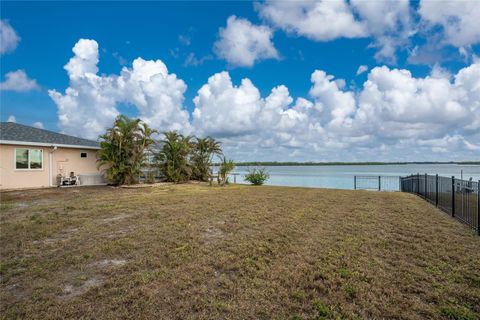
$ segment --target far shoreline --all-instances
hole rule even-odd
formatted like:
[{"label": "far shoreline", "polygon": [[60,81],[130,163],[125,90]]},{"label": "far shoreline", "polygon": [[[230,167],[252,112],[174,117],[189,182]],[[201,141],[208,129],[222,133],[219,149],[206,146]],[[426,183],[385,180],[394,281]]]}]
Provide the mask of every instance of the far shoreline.
[{"label": "far shoreline", "polygon": [[[480,165],[480,161],[459,161],[437,162],[424,161],[418,162],[269,162],[255,161],[253,162],[239,162],[234,164],[238,167],[247,166],[360,166],[383,165],[410,165],[414,164],[427,165],[429,164],[434,165],[450,164],[463,165]],[[218,166],[219,164],[215,162],[214,166]]]}]

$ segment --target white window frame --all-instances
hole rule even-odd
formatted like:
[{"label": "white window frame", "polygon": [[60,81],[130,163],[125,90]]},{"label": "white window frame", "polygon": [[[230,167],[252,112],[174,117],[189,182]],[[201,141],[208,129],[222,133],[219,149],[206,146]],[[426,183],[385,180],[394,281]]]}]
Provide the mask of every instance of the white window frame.
[{"label": "white window frame", "polygon": [[[88,152],[86,151],[82,151],[84,150],[80,151],[80,159],[88,159]],[[84,153],[87,155],[84,157],[82,157],[82,153]]]},{"label": "white window frame", "polygon": [[[15,148],[13,163],[15,171],[43,171],[44,169],[44,154],[43,149],[37,148]],[[28,150],[28,159],[27,157],[28,164],[28,168],[17,168],[16,165],[16,158],[17,150]],[[40,168],[33,168],[35,169],[30,168],[30,150],[37,150],[41,152],[41,163],[42,167]]]}]

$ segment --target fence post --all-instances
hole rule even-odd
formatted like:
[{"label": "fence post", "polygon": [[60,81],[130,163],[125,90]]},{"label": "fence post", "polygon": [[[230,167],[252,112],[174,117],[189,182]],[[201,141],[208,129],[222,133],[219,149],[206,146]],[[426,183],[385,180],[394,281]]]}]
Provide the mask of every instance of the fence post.
[{"label": "fence post", "polygon": [[477,235],[479,235],[480,237],[480,180],[478,180],[477,185]]},{"label": "fence post", "polygon": [[356,174],[354,177],[354,190],[356,190],[357,189],[356,184]]},{"label": "fence post", "polygon": [[378,191],[381,191],[381,176],[378,176]]},{"label": "fence post", "polygon": [[416,192],[414,193],[419,194],[420,194],[420,173],[417,173],[417,190],[415,190]]},{"label": "fence post", "polygon": [[424,199],[427,199],[427,173],[425,173],[424,189]]},{"label": "fence post", "polygon": [[436,174],[436,179],[435,186],[436,184],[435,191],[435,204],[437,208],[438,206],[438,174]]},{"label": "fence post", "polygon": [[234,174],[234,184],[236,184],[236,174]]},{"label": "fence post", "polygon": [[399,191],[402,192],[403,192],[402,177],[399,177]]},{"label": "fence post", "polygon": [[452,201],[451,205],[452,211],[452,217],[455,217],[455,176],[452,176]]}]

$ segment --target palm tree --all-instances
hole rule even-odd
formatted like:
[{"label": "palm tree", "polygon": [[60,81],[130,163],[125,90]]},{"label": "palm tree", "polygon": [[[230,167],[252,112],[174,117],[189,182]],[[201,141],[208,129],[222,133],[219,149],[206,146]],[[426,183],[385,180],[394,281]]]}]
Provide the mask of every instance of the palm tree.
[{"label": "palm tree", "polygon": [[108,181],[115,185],[129,184],[136,183],[140,170],[144,163],[147,151],[154,141],[151,137],[156,131],[151,129],[147,124],[138,119],[131,119],[124,115],[119,115],[115,121],[113,127],[107,129],[106,133],[100,136],[101,141],[100,146],[101,148],[97,154],[97,166],[103,170]]},{"label": "palm tree", "polygon": [[209,136],[208,138],[207,136],[208,151],[210,155],[210,161],[212,161],[213,160],[213,156],[216,155],[220,156],[223,155],[223,152],[221,148],[221,142]]},{"label": "palm tree", "polygon": [[195,141],[191,159],[192,161],[193,175],[193,179],[204,181],[208,181],[211,175],[211,168],[214,155],[221,156],[222,154],[221,143],[210,136],[205,138],[196,138]]},{"label": "palm tree", "polygon": [[179,183],[188,181],[192,174],[192,169],[189,160],[192,147],[192,137],[188,136],[184,136],[175,131],[168,132],[163,132],[164,139],[160,141],[161,147],[159,153],[155,156],[161,170],[165,176],[167,181],[172,182]]},{"label": "palm tree", "polygon": [[192,165],[192,178],[195,180],[205,181],[205,178],[208,177],[209,169],[207,166],[208,160],[208,142],[206,138],[200,138],[196,137],[194,145],[192,151],[191,159]]},{"label": "palm tree", "polygon": [[235,167],[235,162],[234,164],[233,160],[227,160],[226,157],[223,157],[221,164],[220,163],[219,173],[221,181],[221,184],[224,185],[227,183],[228,183],[228,178],[229,174],[233,171]]}]

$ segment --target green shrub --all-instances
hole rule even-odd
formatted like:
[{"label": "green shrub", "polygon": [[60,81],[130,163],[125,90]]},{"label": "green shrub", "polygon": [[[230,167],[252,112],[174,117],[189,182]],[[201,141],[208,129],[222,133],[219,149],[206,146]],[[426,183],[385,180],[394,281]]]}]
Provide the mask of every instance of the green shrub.
[{"label": "green shrub", "polygon": [[260,168],[262,169],[255,169],[249,170],[247,174],[245,175],[244,179],[254,185],[262,185],[270,178],[269,174],[265,168]]}]

